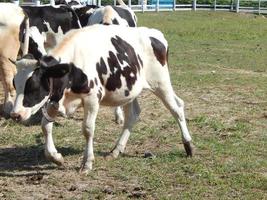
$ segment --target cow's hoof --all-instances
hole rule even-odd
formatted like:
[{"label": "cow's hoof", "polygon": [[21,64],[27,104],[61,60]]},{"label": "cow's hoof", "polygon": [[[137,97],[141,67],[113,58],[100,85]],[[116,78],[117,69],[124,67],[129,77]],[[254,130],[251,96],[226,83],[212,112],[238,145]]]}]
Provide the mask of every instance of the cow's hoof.
[{"label": "cow's hoof", "polygon": [[187,142],[182,143],[184,144],[185,152],[186,150],[187,157],[192,157],[194,154],[194,144],[193,146],[192,142],[189,141]]},{"label": "cow's hoof", "polygon": [[124,119],[120,118],[116,118],[115,121],[117,124],[122,125],[124,123]]},{"label": "cow's hoof", "polygon": [[92,163],[88,164],[82,164],[81,169],[80,167],[79,173],[82,175],[88,175],[88,174],[92,169]]},{"label": "cow's hoof", "polygon": [[111,160],[115,159],[119,156],[120,152],[118,149],[114,148],[113,150],[105,155],[105,159],[107,160]]},{"label": "cow's hoof", "polygon": [[117,113],[115,113],[115,122],[120,125],[122,125],[124,122],[124,117],[122,113],[121,114]]},{"label": "cow's hoof", "polygon": [[63,166],[64,164],[64,160],[63,156],[59,153],[54,153],[50,154],[46,154],[46,158],[52,162],[59,166]]}]

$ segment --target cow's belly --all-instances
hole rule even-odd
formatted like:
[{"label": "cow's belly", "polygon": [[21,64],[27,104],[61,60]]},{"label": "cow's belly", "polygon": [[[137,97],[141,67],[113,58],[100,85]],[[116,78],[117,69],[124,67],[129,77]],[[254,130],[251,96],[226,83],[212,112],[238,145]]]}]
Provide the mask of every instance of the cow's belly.
[{"label": "cow's belly", "polygon": [[120,106],[128,103],[137,97],[141,92],[142,91],[142,87],[136,87],[130,91],[126,88],[117,89],[114,91],[105,91],[105,94],[100,103],[101,105],[108,106]]}]

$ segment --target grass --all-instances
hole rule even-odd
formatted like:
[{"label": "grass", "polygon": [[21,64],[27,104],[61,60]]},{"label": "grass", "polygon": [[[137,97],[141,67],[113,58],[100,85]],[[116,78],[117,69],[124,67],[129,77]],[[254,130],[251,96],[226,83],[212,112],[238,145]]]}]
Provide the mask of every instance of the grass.
[{"label": "grass", "polygon": [[[267,19],[261,16],[223,12],[180,12],[138,13],[139,25],[157,28],[163,31],[169,43],[170,51],[169,55],[170,71],[172,82],[176,92],[186,103],[186,113],[189,129],[192,135],[196,151],[195,156],[191,159],[186,158],[177,124],[158,99],[148,93],[143,93],[139,99],[142,110],[140,119],[134,128],[127,147],[126,153],[115,160],[108,161],[104,159],[103,153],[111,150],[122,128],[113,122],[113,115],[110,108],[101,108],[96,125],[95,144],[95,154],[96,158],[93,171],[86,177],[80,176],[77,172],[80,163],[84,145],[84,139],[81,133],[81,112],[75,114],[74,118],[68,119],[59,118],[58,123],[54,128],[54,135],[55,143],[59,151],[63,153],[66,161],[66,168],[60,169],[46,161],[43,155],[43,140],[39,125],[27,127],[2,118],[0,124],[0,198],[9,199],[23,199],[27,198],[42,199],[133,199],[137,198],[144,199],[267,199],[267,87]],[[152,158],[144,158],[144,152],[151,152],[156,156]]]}]

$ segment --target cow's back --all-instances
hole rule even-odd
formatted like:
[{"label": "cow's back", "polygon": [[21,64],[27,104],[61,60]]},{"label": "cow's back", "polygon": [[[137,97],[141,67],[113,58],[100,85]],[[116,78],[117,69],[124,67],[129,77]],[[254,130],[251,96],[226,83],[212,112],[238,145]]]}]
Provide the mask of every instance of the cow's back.
[{"label": "cow's back", "polygon": [[59,31],[59,29],[62,29],[63,33],[65,33],[71,29],[75,28],[79,28],[78,19],[73,10],[65,5],[61,5],[59,6],[22,6],[23,9],[27,14],[29,18],[30,22],[30,26],[36,26],[40,32],[47,32],[50,27],[55,33]]},{"label": "cow's back", "polygon": [[[126,102],[139,94],[144,87],[149,87],[147,82],[147,77],[152,80],[154,74],[162,74],[154,71],[162,71],[162,73],[168,73],[167,67],[163,67],[161,63],[157,61],[157,50],[152,44],[154,40],[150,38],[156,39],[156,43],[165,48],[162,54],[166,60],[167,43],[160,31],[153,29],[143,28],[132,28],[113,25],[109,26],[99,25],[94,25],[78,30],[74,30],[68,33],[57,47],[49,53],[51,55],[63,63],[74,63],[74,65],[82,70],[87,76],[88,80],[94,80],[96,77],[100,81],[105,88],[105,96],[101,103],[107,105],[115,106]],[[146,75],[148,72],[150,75]]]},{"label": "cow's back", "polygon": [[1,46],[0,51],[1,56],[4,56],[11,59],[16,59],[16,57],[18,49],[17,50],[19,43],[19,35],[20,27],[25,17],[25,16],[22,9],[18,6],[14,4],[10,3],[0,3],[0,42]]},{"label": "cow's back", "polygon": [[18,6],[12,3],[0,3],[0,28],[3,28],[3,26],[19,26],[23,20],[24,18],[24,14],[22,9]]}]

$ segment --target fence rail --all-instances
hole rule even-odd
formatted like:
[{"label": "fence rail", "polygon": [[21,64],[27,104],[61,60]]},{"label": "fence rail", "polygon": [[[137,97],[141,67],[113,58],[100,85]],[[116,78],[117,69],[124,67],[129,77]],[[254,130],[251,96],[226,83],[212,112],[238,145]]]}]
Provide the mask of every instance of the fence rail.
[{"label": "fence rail", "polygon": [[[192,2],[187,4],[180,4],[175,1],[177,0],[168,0],[168,4],[164,3],[164,4],[160,3],[160,0],[156,0],[153,4],[150,3],[146,0],[140,0],[136,5],[130,0],[128,0],[128,6],[132,9],[137,12],[142,12],[157,11],[155,12],[164,11],[174,11],[195,10],[193,11],[200,10],[205,10],[224,11],[245,12],[261,14],[267,14],[267,0],[230,0],[228,4],[221,4],[216,1],[218,0],[214,0],[209,4],[205,3],[205,4],[198,3],[198,0],[192,0]],[[101,0],[86,0],[82,3],[87,4],[93,4],[101,6],[102,5]],[[20,4],[24,5],[27,4],[36,5],[40,5],[40,0],[34,0],[25,2],[20,1]],[[50,0],[50,5],[54,5],[55,0]],[[16,0],[13,2],[19,4],[19,0]],[[113,4],[116,5],[116,0],[113,0]],[[254,6],[246,6],[250,4]],[[136,0],[132,0],[134,1],[136,2]]]}]

